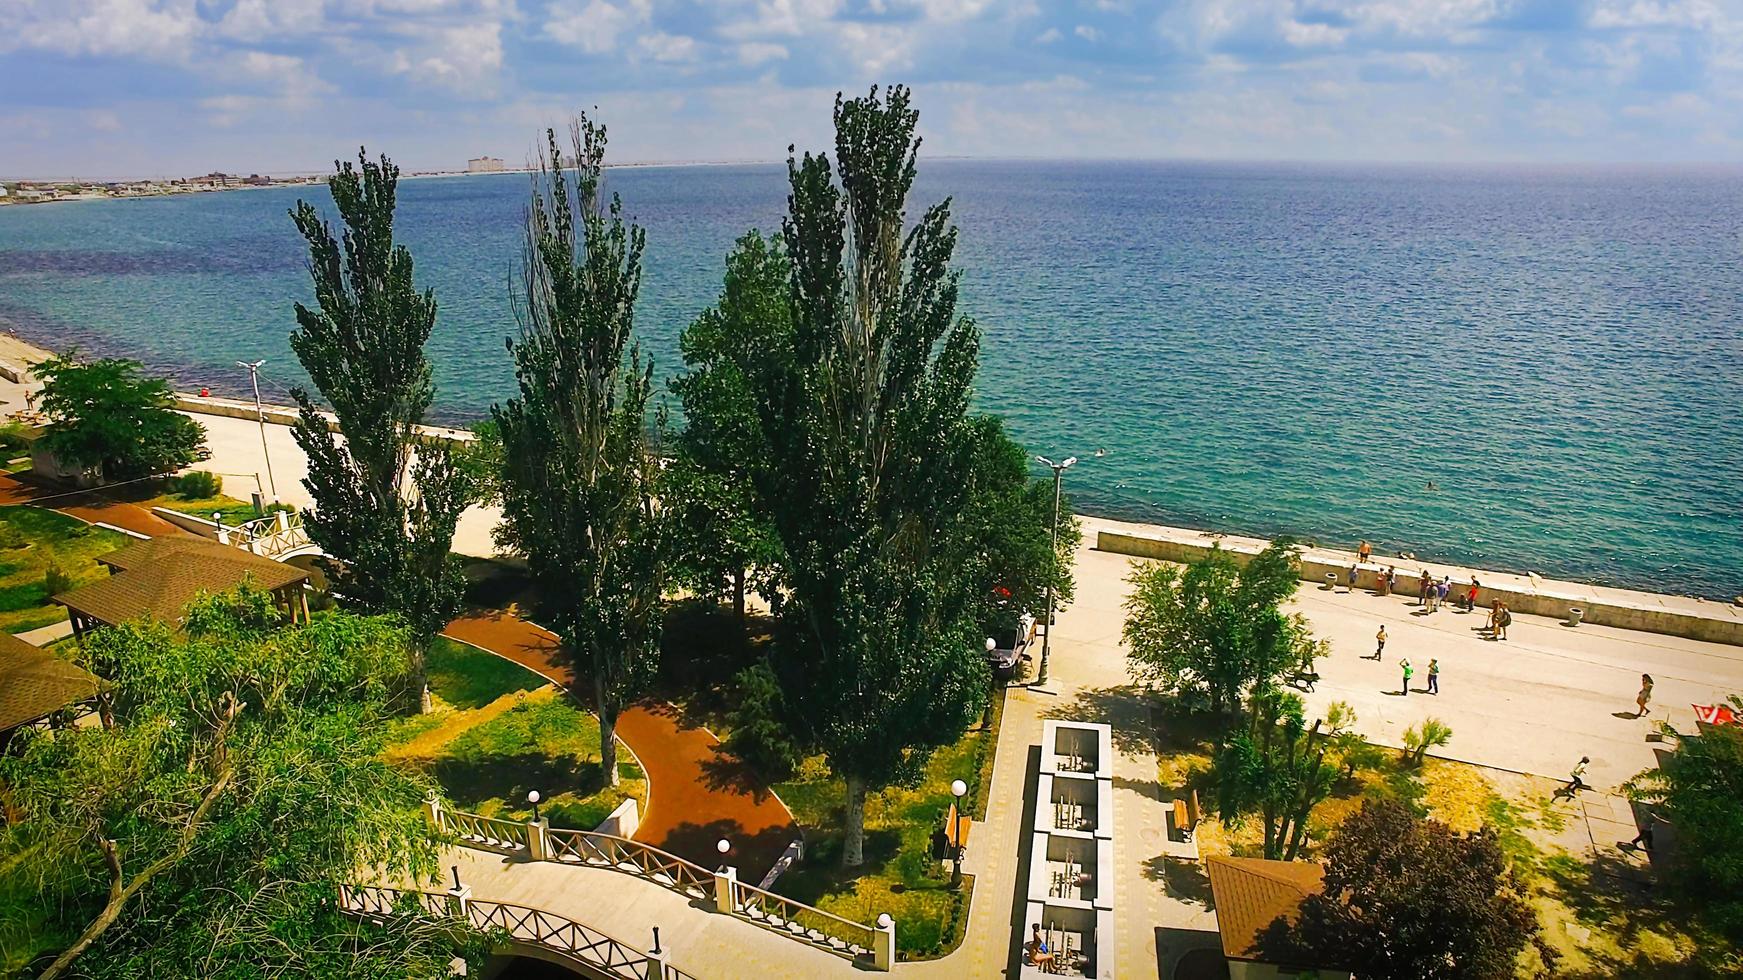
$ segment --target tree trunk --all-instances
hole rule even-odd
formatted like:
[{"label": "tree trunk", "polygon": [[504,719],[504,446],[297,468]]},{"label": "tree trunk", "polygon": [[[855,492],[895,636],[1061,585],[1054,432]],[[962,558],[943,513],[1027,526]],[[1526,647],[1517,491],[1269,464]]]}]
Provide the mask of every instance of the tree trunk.
[{"label": "tree trunk", "polygon": [[843,866],[848,867],[858,867],[864,863],[864,818],[866,794],[866,786],[863,778],[851,774],[845,777],[846,788],[845,831],[843,854]]},{"label": "tree trunk", "polygon": [[734,611],[742,640],[746,625],[746,573],[744,568],[735,566],[733,574],[733,585]]},{"label": "tree trunk", "polygon": [[434,638],[428,638],[413,644],[408,682],[412,690],[417,692],[419,714],[428,714],[434,709],[427,681],[427,650]]},{"label": "tree trunk", "polygon": [[617,749],[615,741],[615,724],[618,713],[615,705],[609,703],[604,679],[595,677],[596,709],[600,727],[601,753],[601,768],[605,785],[617,787],[621,782],[617,764]]}]

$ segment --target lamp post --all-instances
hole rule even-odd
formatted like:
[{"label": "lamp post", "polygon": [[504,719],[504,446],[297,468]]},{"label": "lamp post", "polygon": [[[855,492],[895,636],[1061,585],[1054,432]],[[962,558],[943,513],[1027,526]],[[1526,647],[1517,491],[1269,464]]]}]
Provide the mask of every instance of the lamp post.
[{"label": "lamp post", "polygon": [[[1045,623],[1046,630],[1043,637],[1043,651],[1034,687],[1044,690],[1048,679],[1050,641],[1054,620],[1054,580],[1057,569],[1049,577],[1046,590],[1047,617]],[[1062,473],[1077,462],[1076,457],[1068,457],[1057,464],[1045,457],[1035,456],[1036,460],[1053,471],[1055,479],[1055,495],[1052,530],[1052,559],[1057,566],[1057,536],[1062,488]]]},{"label": "lamp post", "polygon": [[955,814],[956,818],[953,834],[953,870],[950,888],[955,889],[961,888],[961,861],[963,849],[961,833],[962,809],[962,801],[967,791],[967,785],[962,779],[955,779],[951,784],[951,791],[956,800]]},{"label": "lamp post", "polygon": [[528,792],[526,798],[532,808],[532,818],[535,823],[540,819],[539,812],[539,804],[542,797],[538,790],[534,789]]},{"label": "lamp post", "polygon": [[271,465],[258,382],[258,370],[264,363],[264,359],[252,363],[241,361],[236,362],[238,366],[246,369],[250,372],[257,413],[257,419],[265,458],[269,484],[273,497],[273,501],[277,502],[276,484]]},{"label": "lamp post", "polygon": [[727,857],[731,849],[731,845],[728,839],[723,837],[717,841],[716,846],[717,853],[721,856],[722,867],[726,864]]}]

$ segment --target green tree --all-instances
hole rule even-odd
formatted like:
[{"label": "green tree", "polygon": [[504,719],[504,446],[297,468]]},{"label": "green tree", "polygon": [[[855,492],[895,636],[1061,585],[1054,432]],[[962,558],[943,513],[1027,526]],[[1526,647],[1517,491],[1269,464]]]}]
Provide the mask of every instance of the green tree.
[{"label": "green tree", "polygon": [[1044,619],[1046,587],[1052,582],[1056,604],[1066,607],[1075,596],[1072,566],[1082,532],[1067,499],[1059,507],[1058,549],[1053,548],[1054,491],[1052,479],[1031,479],[1026,450],[1007,435],[1000,417],[985,415],[972,418],[974,452],[968,503],[963,518],[966,531],[955,540],[968,546],[959,559],[971,577],[975,607],[972,615],[983,637],[1013,626],[1023,611]]},{"label": "green tree", "polygon": [[[846,785],[844,864],[862,864],[867,790],[910,777],[936,747],[957,739],[983,703],[987,675],[974,614],[975,582],[962,566],[976,436],[967,411],[980,344],[975,323],[956,314],[957,274],[950,269],[956,238],[947,200],[933,206],[909,229],[904,208],[916,171],[915,113],[906,88],[835,103],[836,154],[789,158],[789,212],[782,225],[788,306],[743,319],[743,334],[717,350],[752,405],[743,460],[759,509],[781,542],[784,593],[776,661],[791,716],[806,741],[819,747]],[[778,262],[752,252],[746,262]]]},{"label": "green tree", "polygon": [[112,681],[117,725],[27,734],[0,763],[0,785],[9,813],[0,833],[0,941],[9,967],[36,961],[45,979],[73,972],[88,977],[309,975],[313,976],[416,977],[440,975],[456,953],[478,954],[474,936],[459,941],[409,920],[372,927],[348,920],[334,908],[335,886],[374,870],[389,876],[433,880],[440,852],[417,814],[429,782],[380,760],[390,699],[411,664],[406,631],[393,619],[334,613],[305,626],[283,626],[268,594],[246,586],[233,593],[202,597],[189,606],[181,636],[162,623],[128,625],[87,635],[85,652],[94,670]]},{"label": "green tree", "polygon": [[782,547],[771,520],[758,509],[749,469],[764,440],[753,389],[738,365],[746,348],[768,333],[783,337],[791,333],[790,267],[781,240],[753,230],[741,237],[727,258],[723,289],[715,305],[704,312],[680,334],[680,349],[687,369],[670,383],[679,398],[686,422],[667,486],[672,513],[674,573],[703,596],[729,595],[742,626],[747,588],[777,600]]},{"label": "green tree", "polygon": [[[1666,724],[1661,728],[1677,742],[1677,748],[1659,768],[1642,771],[1624,786],[1631,799],[1653,806],[1676,830],[1677,845],[1671,865],[1672,881],[1716,930],[1743,945],[1743,805],[1743,724],[1709,725],[1698,734],[1683,734]],[[1743,697],[1732,695],[1728,703],[1743,716]]]},{"label": "green tree", "polygon": [[1206,702],[1214,713],[1239,709],[1246,694],[1270,688],[1283,673],[1303,661],[1303,645],[1312,642],[1301,619],[1286,616],[1279,607],[1299,588],[1299,552],[1291,538],[1279,538],[1243,566],[1218,545],[1203,558],[1183,567],[1165,563],[1146,564],[1134,571],[1124,630],[1130,667],[1136,676],[1159,684],[1177,696]]},{"label": "green tree", "polygon": [[460,516],[474,496],[471,479],[446,442],[425,437],[420,430],[436,392],[424,348],[437,314],[433,292],[415,289],[412,255],[392,238],[399,169],[384,156],[374,164],[360,151],[358,165],[340,164],[327,182],[345,228],[342,243],[311,203],[299,201],[291,216],[309,246],[309,262],[318,309],[295,304],[298,328],[290,337],[293,350],[335,416],[342,441],[334,437],[327,419],[302,388],[292,391],[301,411],[292,433],[310,463],[305,483],[317,506],[303,518],[310,538],[331,560],[328,572],[334,591],[362,610],[397,614],[411,630],[416,656],[410,683],[427,710],[423,663],[428,645],[461,608],[464,581],[450,547]]},{"label": "green tree", "polygon": [[642,229],[624,223],[620,199],[603,204],[598,187],[606,145],[606,131],[583,116],[572,127],[574,174],[570,177],[554,131],[547,131],[548,159],[542,161],[528,215],[519,339],[511,342],[520,396],[493,410],[504,454],[502,542],[525,555],[545,600],[544,608],[581,674],[591,676],[601,733],[602,769],[614,786],[619,780],[613,729],[622,707],[649,680],[657,663],[666,567],[663,518],[656,506],[659,442],[646,423],[653,381],[631,339],[644,243]]},{"label": "green tree", "polygon": [[36,364],[32,371],[43,383],[38,405],[49,421],[39,445],[67,465],[95,470],[101,479],[118,481],[171,472],[208,457],[203,425],[173,409],[173,391],[166,380],[144,377],[139,362],[116,357],[81,362],[74,348]]},{"label": "green tree", "polygon": [[1268,961],[1349,970],[1366,980],[1488,980],[1515,976],[1515,962],[1528,943],[1535,946],[1548,966],[1557,956],[1541,938],[1537,916],[1524,898],[1525,889],[1508,864],[1492,828],[1463,835],[1436,821],[1419,819],[1398,801],[1368,800],[1332,834],[1325,848],[1324,889],[1304,900],[1294,923],[1281,917],[1257,935],[1254,949]]},{"label": "green tree", "polygon": [[1418,726],[1413,726],[1407,729],[1403,737],[1405,758],[1411,765],[1422,766],[1428,750],[1449,743],[1453,733],[1451,727],[1436,718],[1427,718]]},{"label": "green tree", "polygon": [[[1262,823],[1264,856],[1269,859],[1295,860],[1305,843],[1307,823],[1315,807],[1329,796],[1339,774],[1338,766],[1326,761],[1327,750],[1333,747],[1339,731],[1322,720],[1306,726],[1300,697],[1271,688],[1252,697],[1247,724],[1224,740],[1216,761],[1219,817],[1230,823],[1255,815]],[[1341,710],[1332,717],[1339,721],[1354,715]]]}]

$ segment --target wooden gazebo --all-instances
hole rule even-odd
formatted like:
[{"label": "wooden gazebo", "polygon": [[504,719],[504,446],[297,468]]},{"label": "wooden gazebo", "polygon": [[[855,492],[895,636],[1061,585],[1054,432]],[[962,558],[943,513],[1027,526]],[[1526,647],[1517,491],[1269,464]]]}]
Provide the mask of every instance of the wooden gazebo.
[{"label": "wooden gazebo", "polygon": [[58,712],[93,701],[104,687],[100,680],[77,665],[4,632],[0,632],[0,747],[4,746],[14,730],[30,725],[43,723]]},{"label": "wooden gazebo", "polygon": [[75,635],[81,638],[90,629],[149,619],[179,626],[185,606],[201,592],[224,592],[247,582],[270,593],[293,621],[308,621],[309,612],[304,587],[310,576],[306,570],[264,558],[232,546],[194,537],[170,536],[142,540],[95,559],[110,569],[110,576],[52,598],[67,608]]}]

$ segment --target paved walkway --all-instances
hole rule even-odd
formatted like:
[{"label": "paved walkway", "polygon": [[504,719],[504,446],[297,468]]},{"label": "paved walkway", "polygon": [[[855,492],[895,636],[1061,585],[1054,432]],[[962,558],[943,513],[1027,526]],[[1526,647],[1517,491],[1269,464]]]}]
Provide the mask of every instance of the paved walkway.
[{"label": "paved walkway", "polygon": [[183,530],[153,514],[147,509],[131,503],[114,500],[94,491],[68,493],[64,489],[48,487],[24,481],[12,476],[0,475],[0,505],[36,504],[93,523],[104,523],[151,537],[186,534]]},{"label": "paved walkway", "polygon": [[[645,701],[626,708],[618,720],[616,733],[635,755],[649,779],[649,800],[634,838],[709,868],[719,863],[715,843],[724,837],[733,843],[735,861],[744,879],[756,884],[800,832],[785,804],[753,779],[708,730],[686,723],[674,707]],[[444,634],[521,664],[571,691],[584,706],[592,703],[591,689],[584,680],[578,688],[575,674],[552,633],[517,617],[512,611],[471,611],[450,624]]]}]

